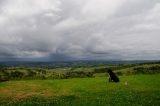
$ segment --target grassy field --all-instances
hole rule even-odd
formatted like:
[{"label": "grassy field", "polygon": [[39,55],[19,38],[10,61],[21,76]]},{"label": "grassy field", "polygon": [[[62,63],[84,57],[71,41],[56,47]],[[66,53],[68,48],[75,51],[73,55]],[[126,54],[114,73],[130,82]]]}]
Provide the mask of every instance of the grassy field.
[{"label": "grassy field", "polygon": [[[139,75],[125,76],[121,76],[120,79],[121,83],[109,83],[107,77],[83,78],[68,79],[58,80],[29,80],[11,81],[0,83],[0,105],[3,106],[130,106],[160,106],[160,74],[148,75],[143,75]],[[125,85],[125,83],[126,82],[129,84]]]}]

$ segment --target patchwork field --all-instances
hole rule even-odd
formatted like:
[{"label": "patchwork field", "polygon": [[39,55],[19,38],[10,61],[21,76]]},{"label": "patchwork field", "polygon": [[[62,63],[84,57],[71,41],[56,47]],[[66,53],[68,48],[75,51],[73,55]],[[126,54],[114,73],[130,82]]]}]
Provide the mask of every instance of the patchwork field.
[{"label": "patchwork field", "polygon": [[14,80],[0,83],[0,105],[3,106],[159,106],[160,104],[160,74],[148,75],[138,74],[140,75],[120,76],[120,83],[109,83],[107,77],[84,78],[59,79],[53,80]]}]

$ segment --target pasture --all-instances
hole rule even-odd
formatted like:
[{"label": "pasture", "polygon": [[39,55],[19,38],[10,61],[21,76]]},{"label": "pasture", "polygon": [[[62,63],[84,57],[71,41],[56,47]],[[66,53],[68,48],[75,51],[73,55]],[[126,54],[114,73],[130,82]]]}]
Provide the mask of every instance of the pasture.
[{"label": "pasture", "polygon": [[[139,74],[138,75],[120,76],[120,83],[109,83],[107,77],[82,78],[61,79],[49,80],[13,80],[5,82],[0,83],[0,106],[159,106],[160,104],[160,74],[147,75]],[[125,84],[127,81],[127,85]]]}]

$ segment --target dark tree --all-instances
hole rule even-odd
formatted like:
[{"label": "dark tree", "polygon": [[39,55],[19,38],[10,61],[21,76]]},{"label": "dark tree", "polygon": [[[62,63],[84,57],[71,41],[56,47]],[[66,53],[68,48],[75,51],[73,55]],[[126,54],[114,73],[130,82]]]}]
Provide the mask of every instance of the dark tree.
[{"label": "dark tree", "polygon": [[10,73],[10,77],[14,79],[18,78],[22,78],[24,74],[24,73],[19,71],[15,71]]}]

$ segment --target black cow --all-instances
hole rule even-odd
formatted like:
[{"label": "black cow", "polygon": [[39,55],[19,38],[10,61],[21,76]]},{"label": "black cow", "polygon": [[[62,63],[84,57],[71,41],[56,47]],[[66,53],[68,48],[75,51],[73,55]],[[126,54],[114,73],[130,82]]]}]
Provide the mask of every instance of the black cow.
[{"label": "black cow", "polygon": [[114,72],[110,69],[107,71],[109,75],[109,82],[119,82],[119,78],[117,77],[115,73],[112,73]]}]

